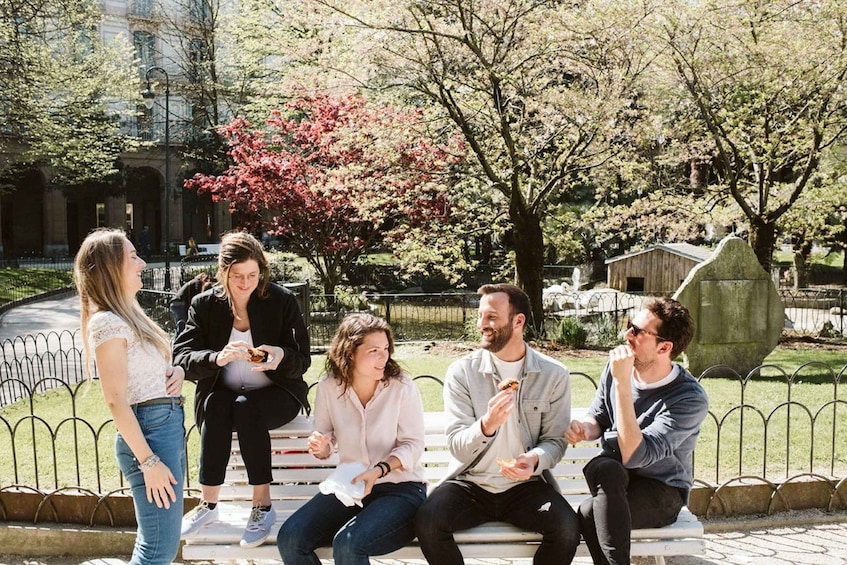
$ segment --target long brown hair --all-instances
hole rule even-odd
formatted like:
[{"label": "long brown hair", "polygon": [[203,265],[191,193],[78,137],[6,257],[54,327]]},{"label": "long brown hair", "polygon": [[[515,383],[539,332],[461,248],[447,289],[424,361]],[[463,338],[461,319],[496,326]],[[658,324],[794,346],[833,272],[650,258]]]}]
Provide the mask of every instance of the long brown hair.
[{"label": "long brown hair", "polygon": [[87,370],[90,377],[90,367],[91,353],[88,337],[88,327],[90,318],[94,311],[108,311],[114,313],[126,322],[143,343],[153,344],[168,359],[172,358],[169,337],[155,322],[146,315],[134,297],[129,299],[124,289],[123,268],[125,257],[125,243],[128,241],[123,231],[109,228],[103,228],[92,231],[83,241],[75,259],[74,268],[74,279],[81,302],[81,325]]},{"label": "long brown hair", "polygon": [[221,240],[221,245],[218,257],[218,270],[216,276],[219,285],[214,292],[221,297],[225,297],[233,308],[227,282],[230,269],[235,264],[245,262],[252,259],[256,261],[260,270],[259,283],[256,290],[258,298],[266,298],[268,294],[268,286],[270,282],[270,268],[261,243],[253,236],[246,232],[231,232],[224,235]]},{"label": "long brown hair", "polygon": [[389,356],[384,371],[383,381],[399,378],[402,374],[402,370],[399,364],[391,357],[394,353],[394,338],[390,326],[384,319],[365,313],[349,314],[343,318],[332,340],[327,353],[326,366],[326,372],[338,381],[343,387],[342,395],[352,385],[353,375],[353,357],[356,350],[364,341],[367,336],[373,333],[384,332],[387,338],[389,347]]}]

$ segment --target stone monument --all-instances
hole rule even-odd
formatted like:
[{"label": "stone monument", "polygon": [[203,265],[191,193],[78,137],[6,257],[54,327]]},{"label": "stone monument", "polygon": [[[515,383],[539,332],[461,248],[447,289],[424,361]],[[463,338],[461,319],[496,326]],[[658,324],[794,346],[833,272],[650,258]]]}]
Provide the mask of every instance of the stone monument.
[{"label": "stone monument", "polygon": [[721,241],[711,257],[693,268],[673,296],[690,310],[696,326],[696,333],[686,352],[691,373],[697,378],[706,368],[715,365],[726,365],[743,377],[762,362],[777,344],[784,325],[784,306],[770,277],[760,264],[750,246],[743,239],[730,235]]}]

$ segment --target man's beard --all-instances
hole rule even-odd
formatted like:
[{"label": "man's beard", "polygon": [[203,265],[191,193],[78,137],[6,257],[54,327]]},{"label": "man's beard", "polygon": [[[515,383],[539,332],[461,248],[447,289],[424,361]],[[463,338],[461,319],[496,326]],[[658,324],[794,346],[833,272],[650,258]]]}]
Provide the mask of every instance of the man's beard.
[{"label": "man's beard", "polygon": [[492,331],[490,341],[485,341],[487,338],[485,334],[482,335],[483,341],[481,343],[482,348],[494,353],[496,353],[503,349],[509,342],[513,334],[513,329],[510,323],[505,326]]}]

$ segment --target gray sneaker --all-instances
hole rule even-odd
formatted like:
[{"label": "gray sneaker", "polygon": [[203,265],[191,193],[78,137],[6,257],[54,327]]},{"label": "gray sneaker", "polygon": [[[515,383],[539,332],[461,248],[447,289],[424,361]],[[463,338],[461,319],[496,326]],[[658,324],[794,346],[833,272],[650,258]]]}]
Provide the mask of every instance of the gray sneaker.
[{"label": "gray sneaker", "polygon": [[246,527],[240,543],[240,547],[250,548],[257,547],[263,543],[268,537],[272,526],[276,519],[276,512],[272,507],[267,512],[258,507],[253,507]]},{"label": "gray sneaker", "polygon": [[208,524],[218,520],[219,512],[217,505],[213,510],[209,508],[207,501],[202,500],[199,504],[182,518],[181,527],[181,537],[189,536],[195,534],[199,529]]}]

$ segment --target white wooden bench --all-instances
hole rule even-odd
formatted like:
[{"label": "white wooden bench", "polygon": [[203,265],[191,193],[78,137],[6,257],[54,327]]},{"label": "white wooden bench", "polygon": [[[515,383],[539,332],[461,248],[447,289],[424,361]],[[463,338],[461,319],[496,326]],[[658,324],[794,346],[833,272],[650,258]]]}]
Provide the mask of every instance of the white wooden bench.
[{"label": "white wooden bench", "polygon": [[[318,492],[318,484],[329,475],[337,461],[336,455],[322,462],[307,453],[305,438],[313,431],[310,420],[301,415],[290,423],[272,432],[272,448],[273,482],[271,490],[277,517],[272,533],[264,545],[250,549],[241,548],[239,542],[250,511],[252,492],[235,437],[225,486],[221,490],[220,520],[203,528],[196,534],[186,539],[182,554],[184,561],[199,560],[216,562],[279,561],[275,535],[282,523],[301,505]],[[456,539],[465,558],[532,558],[542,536],[500,522],[491,522],[456,534]],[[636,530],[632,534],[632,554],[636,556],[654,556],[657,565],[664,564],[664,556],[704,554],[703,526],[687,508],[683,508],[675,523],[666,527]],[[553,471],[567,500],[575,507],[589,494],[582,472],[583,465],[600,451],[596,444],[582,444],[577,446],[569,446],[562,460]],[[442,412],[427,412],[425,416],[426,432],[426,450],[422,460],[428,480],[435,483],[444,475],[449,458],[444,427],[445,418]],[[383,558],[408,559],[424,559],[419,546],[413,543]],[[332,549],[328,547],[316,551],[320,559],[332,559]],[[581,543],[577,555],[588,555],[587,547]]]},{"label": "white wooden bench", "polygon": [[[214,255],[219,253],[221,245],[218,243],[197,243],[198,255]],[[180,257],[187,257],[187,245],[181,243],[178,247],[178,252]]]}]

